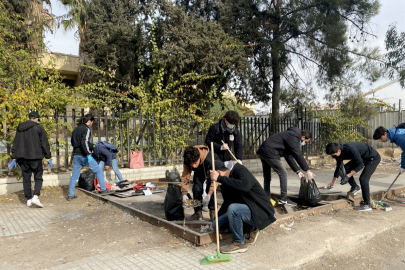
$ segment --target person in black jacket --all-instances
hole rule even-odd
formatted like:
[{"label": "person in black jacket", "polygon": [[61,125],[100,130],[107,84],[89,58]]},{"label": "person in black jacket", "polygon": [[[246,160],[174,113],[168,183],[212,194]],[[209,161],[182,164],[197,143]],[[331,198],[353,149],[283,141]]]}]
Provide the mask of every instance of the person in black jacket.
[{"label": "person in black jacket", "polygon": [[[345,144],[331,143],[326,146],[326,153],[336,159],[337,163],[335,172],[332,181],[328,186],[333,187],[338,177],[342,176],[341,182],[342,186],[348,182],[351,186],[350,192],[356,193],[361,190],[363,199],[359,207],[355,207],[357,211],[371,211],[369,183],[371,175],[373,174],[381,160],[379,153],[374,148],[367,144],[359,142],[350,142]],[[359,178],[361,188],[359,187],[354,179],[353,175],[360,171],[362,168],[363,170]],[[343,164],[343,160],[351,160],[344,165]]]},{"label": "person in black jacket", "polygon": [[92,156],[93,150],[93,145],[94,144],[90,143],[91,133],[90,127],[91,127],[94,121],[94,117],[90,114],[85,114],[82,120],[82,124],[74,129],[71,139],[71,143],[74,148],[72,153],[73,157],[73,170],[69,186],[68,201],[78,198],[74,193],[76,181],[80,175],[80,171],[82,167],[87,167],[95,173],[96,173],[98,181],[100,185],[101,191],[101,195],[105,195],[115,192],[107,189],[106,188],[103,171],[102,170]]},{"label": "person in black jacket", "polygon": [[[260,184],[248,169],[242,165],[236,163],[231,171],[216,161],[216,171],[210,171],[210,176],[212,181],[216,181],[221,184],[221,192],[224,200],[218,214],[218,227],[220,232],[232,232],[232,243],[226,246],[221,247],[221,253],[237,253],[247,251],[247,245],[255,243],[257,239],[260,230],[262,230],[272,223],[276,221],[274,209],[268,197]],[[214,219],[211,226],[215,229],[216,223]]]},{"label": "person in black jacket", "polygon": [[281,162],[280,157],[284,157],[291,169],[297,174],[299,179],[304,176],[297,165],[295,161],[297,161],[302,170],[306,172],[308,179],[311,180],[314,178],[314,174],[309,169],[309,167],[300,149],[300,145],[302,146],[309,142],[312,137],[311,132],[294,127],[290,127],[286,131],[275,134],[266,139],[260,147],[257,152],[262,163],[264,180],[264,189],[268,196],[270,196],[271,168],[278,174],[280,181],[281,194],[280,195],[279,204],[283,204],[295,206],[298,205],[287,197],[287,172]]},{"label": "person in black jacket", "polygon": [[[9,170],[18,165],[21,167],[23,179],[24,194],[27,200],[27,206],[34,206],[42,208],[43,206],[38,197],[40,194],[43,182],[43,167],[42,160],[45,156],[45,159],[52,168],[53,165],[51,159],[50,145],[48,141],[47,134],[43,127],[37,123],[40,119],[40,115],[35,111],[29,113],[29,120],[20,124],[18,127],[11,151],[11,157],[13,160],[9,165]],[[35,185],[34,190],[34,197],[32,197],[31,182],[31,178],[32,172],[34,176]]]},{"label": "person in black jacket", "polygon": [[[233,164],[231,155],[228,150],[234,147],[235,156],[240,164],[242,164],[243,151],[243,147],[242,140],[240,132],[237,127],[239,123],[240,119],[239,114],[235,111],[228,111],[222,119],[218,123],[211,125],[207,134],[205,141],[206,145],[210,146],[212,141],[214,145],[214,152],[219,156],[220,160],[224,162],[226,167],[232,169]],[[221,141],[225,141],[223,145]]]}]

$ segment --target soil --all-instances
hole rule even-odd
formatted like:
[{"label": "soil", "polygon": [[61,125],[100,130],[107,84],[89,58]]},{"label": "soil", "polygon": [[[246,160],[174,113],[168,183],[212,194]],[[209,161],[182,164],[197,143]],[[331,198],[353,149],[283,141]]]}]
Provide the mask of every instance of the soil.
[{"label": "soil", "polygon": [[[67,262],[101,253],[125,249],[135,252],[152,247],[160,246],[164,248],[192,245],[191,243],[175,236],[165,229],[154,226],[100,201],[92,198],[77,190],[75,194],[80,197],[70,202],[66,201],[67,187],[42,187],[40,199],[44,206],[59,214],[48,229],[31,233],[27,233],[17,236],[4,237],[0,240],[3,247],[1,253],[1,258],[7,258],[7,263],[21,268],[37,269],[49,267],[61,262]],[[22,191],[17,193],[0,196],[0,203],[13,204],[17,202],[27,203]],[[46,251],[46,256],[38,256],[40,253],[28,252],[33,250]]]},{"label": "soil", "polygon": [[[215,243],[199,247],[170,233],[165,229],[153,226],[101,201],[89,197],[77,190],[78,199],[70,202],[66,202],[67,188],[63,187],[43,187],[40,199],[45,206],[58,214],[48,229],[31,233],[26,233],[16,236],[1,237],[0,241],[2,248],[1,257],[6,259],[7,264],[23,269],[40,269],[72,261],[102,253],[124,250],[136,253],[142,250],[158,247],[162,250],[171,250],[186,247],[215,250]],[[297,234],[301,239],[294,239],[310,243],[314,232],[320,235],[331,220],[336,220],[350,226],[362,220],[373,226],[372,222],[377,222],[388,218],[390,214],[380,210],[364,213],[353,211],[350,207],[341,210],[315,215],[311,214],[298,217],[293,219],[276,222],[262,231],[258,243],[250,247],[247,255],[267,266],[274,265],[282,265],[284,259],[294,261],[291,252],[305,256],[307,248],[293,242],[287,242],[290,236]],[[405,224],[378,235],[353,249],[328,256],[301,268],[305,270],[314,269],[404,269],[405,250],[401,247],[405,239]],[[7,204],[26,203],[23,192],[0,196],[0,204]],[[405,193],[389,199],[388,203],[395,208],[395,215],[405,215],[405,209],[401,210],[399,200],[403,199]],[[344,237],[349,237],[350,231],[345,232],[345,227],[335,227],[336,233],[344,232]],[[221,245],[228,244],[232,239],[221,240]],[[404,268],[394,268],[400,266]],[[383,268],[387,266],[392,268]]]}]

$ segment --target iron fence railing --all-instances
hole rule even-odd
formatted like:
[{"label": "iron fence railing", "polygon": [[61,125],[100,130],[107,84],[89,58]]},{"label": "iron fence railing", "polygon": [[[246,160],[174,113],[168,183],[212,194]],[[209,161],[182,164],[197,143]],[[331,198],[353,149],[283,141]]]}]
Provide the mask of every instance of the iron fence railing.
[{"label": "iron fence railing", "polygon": [[[95,121],[92,127],[92,142],[107,141],[117,146],[121,150],[117,157],[120,167],[128,167],[131,151],[137,150],[142,151],[144,160],[145,166],[153,166],[171,164],[181,164],[185,141],[190,145],[205,144],[205,139],[209,126],[186,118],[174,117],[168,120],[161,119],[140,110],[135,112],[131,117],[126,117],[124,112],[106,112],[94,110]],[[243,159],[257,158],[256,152],[262,143],[270,136],[278,132],[282,132],[293,126],[312,131],[313,137],[312,141],[302,148],[304,155],[308,156],[322,154],[327,140],[327,133],[328,127],[317,119],[307,120],[303,118],[272,119],[271,116],[244,116],[238,126],[242,136],[242,141],[244,148],[244,154]],[[72,168],[72,154],[73,148],[70,143],[71,133],[68,124],[74,129],[80,122],[81,118],[84,114],[84,110],[71,109],[54,116],[57,125],[55,134],[50,134],[54,161],[53,172],[68,171]],[[0,171],[7,172],[8,168],[4,164]],[[6,153],[11,153],[9,146]]]}]

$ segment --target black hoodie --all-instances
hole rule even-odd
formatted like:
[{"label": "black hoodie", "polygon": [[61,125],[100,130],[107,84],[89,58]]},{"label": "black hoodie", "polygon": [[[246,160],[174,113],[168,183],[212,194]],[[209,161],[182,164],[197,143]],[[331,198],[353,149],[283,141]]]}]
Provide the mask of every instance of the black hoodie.
[{"label": "black hoodie", "polygon": [[11,157],[14,159],[22,159],[33,160],[46,158],[47,159],[51,158],[50,146],[48,141],[47,134],[43,127],[39,124],[33,121],[29,120],[22,123],[18,126],[16,134],[11,151],[12,153]]},{"label": "black hoodie", "polygon": [[272,223],[276,221],[274,214],[275,212],[269,198],[260,184],[248,169],[242,165],[236,163],[230,173],[230,177],[218,176],[217,181],[222,184],[221,191],[224,201],[218,213],[218,216],[225,214],[230,204],[235,203],[245,204],[249,207],[257,229],[262,230]]},{"label": "black hoodie", "polygon": [[263,143],[259,148],[257,152],[258,155],[264,158],[275,159],[280,160],[280,157],[284,157],[287,162],[293,171],[297,172],[299,169],[294,159],[298,162],[299,166],[305,171],[309,170],[309,167],[303,156],[303,155],[300,149],[300,143],[302,135],[300,129],[296,127],[290,127],[285,131],[274,134],[267,139]]}]

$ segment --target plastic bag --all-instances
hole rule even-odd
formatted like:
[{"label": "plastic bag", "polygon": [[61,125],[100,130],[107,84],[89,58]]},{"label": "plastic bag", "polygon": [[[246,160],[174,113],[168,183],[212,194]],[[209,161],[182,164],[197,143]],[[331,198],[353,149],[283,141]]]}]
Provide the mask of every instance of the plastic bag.
[{"label": "plastic bag", "polygon": [[170,172],[168,171],[170,170],[166,170],[166,182],[180,182],[180,175],[176,168],[174,169]]},{"label": "plastic bag", "polygon": [[132,151],[130,155],[130,167],[131,169],[144,168],[144,164],[143,155],[141,151]]},{"label": "plastic bag", "polygon": [[89,169],[80,174],[79,180],[78,183],[79,188],[81,188],[88,191],[94,191],[95,189],[94,180],[96,176],[96,174]]},{"label": "plastic bag", "polygon": [[177,220],[184,220],[184,209],[182,203],[182,197],[181,188],[179,185],[173,184],[168,184],[168,186],[166,196],[164,202],[165,216],[168,221]]},{"label": "plastic bag", "polygon": [[301,178],[301,185],[299,193],[299,198],[302,204],[305,205],[313,207],[317,205],[318,202],[322,200],[322,198],[318,188],[314,179],[306,181],[305,177]]}]

